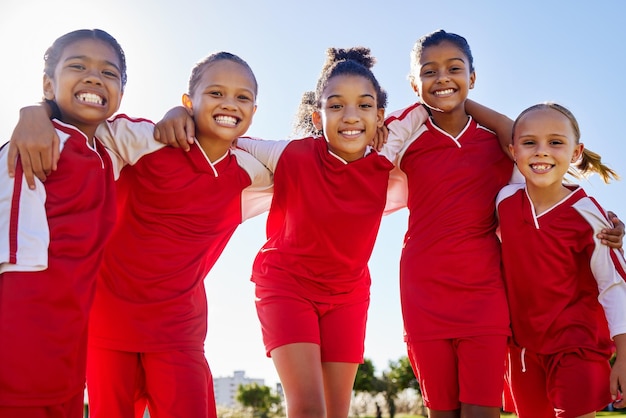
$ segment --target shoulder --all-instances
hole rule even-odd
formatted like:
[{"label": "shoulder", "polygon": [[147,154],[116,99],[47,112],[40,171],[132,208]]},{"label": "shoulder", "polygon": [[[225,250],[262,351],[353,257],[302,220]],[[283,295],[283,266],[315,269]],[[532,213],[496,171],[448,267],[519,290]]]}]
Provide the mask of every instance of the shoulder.
[{"label": "shoulder", "polygon": [[581,188],[578,192],[581,196],[572,204],[572,208],[576,210],[594,229],[611,228],[614,227],[609,220],[606,212],[604,209],[593,197],[587,196],[585,192]]},{"label": "shoulder", "polygon": [[312,151],[315,149],[325,149],[327,148],[325,139],[322,137],[307,137],[305,138],[293,139],[285,146],[284,155],[290,155],[309,156],[313,155]]},{"label": "shoulder", "polygon": [[515,184],[510,184],[503,187],[498,194],[496,200],[496,207],[500,206],[500,203],[509,198],[510,198],[518,193],[522,193],[526,184],[520,183],[513,183]]},{"label": "shoulder", "polygon": [[265,169],[265,167],[261,162],[248,152],[242,149],[238,148],[231,149],[231,153],[235,158],[239,166],[245,170],[249,172],[258,170]]},{"label": "shoulder", "polygon": [[385,124],[389,124],[398,121],[405,121],[410,119],[415,118],[423,120],[428,118],[428,113],[424,106],[421,103],[417,102],[409,106],[389,113],[385,120]]}]

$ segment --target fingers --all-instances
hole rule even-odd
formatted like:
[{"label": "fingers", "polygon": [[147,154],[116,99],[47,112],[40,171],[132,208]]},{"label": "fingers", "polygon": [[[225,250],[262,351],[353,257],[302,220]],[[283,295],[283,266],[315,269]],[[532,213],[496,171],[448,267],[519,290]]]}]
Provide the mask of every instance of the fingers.
[{"label": "fingers", "polygon": [[57,165],[60,158],[60,139],[56,133],[56,130],[55,133],[53,140],[52,152],[51,161],[51,168],[52,172],[57,170]]},{"label": "fingers", "polygon": [[15,176],[15,172],[18,154],[16,146],[12,143],[9,143],[8,147],[7,162],[8,175],[12,178]]},{"label": "fingers", "polygon": [[195,133],[195,127],[193,119],[189,117],[185,112],[174,115],[177,110],[175,109],[166,114],[164,118],[155,125],[154,138],[156,141],[175,148],[181,148],[187,152],[190,148],[190,144],[193,144]]},{"label": "fingers", "polygon": [[20,153],[21,157],[21,162],[23,174],[25,178],[27,184],[30,189],[35,189],[36,184],[35,181],[35,176],[37,176],[41,181],[45,181],[47,179],[47,175],[45,171],[42,166],[41,158],[37,158],[39,154]]},{"label": "fingers", "polygon": [[619,219],[615,213],[609,211],[608,216],[615,228],[608,228],[602,229],[600,233],[597,236],[603,244],[613,248],[621,249],[625,229],[624,227],[624,223]]},{"label": "fingers", "polygon": [[193,144],[195,136],[195,123],[193,119],[194,118],[189,117],[187,118],[186,119],[185,128],[187,135],[187,140],[188,144]]},{"label": "fingers", "polygon": [[383,137],[383,143],[387,143],[389,132],[388,127],[385,125],[383,125],[379,130],[379,131]]},{"label": "fingers", "polygon": [[175,138],[174,130],[172,125],[168,123],[163,122],[159,122],[155,125],[154,134],[154,139],[158,142],[171,146],[177,146],[176,141],[172,141],[172,138],[176,139]]},{"label": "fingers", "polygon": [[384,124],[382,127],[378,128],[378,129],[374,138],[371,144],[372,147],[378,151],[381,151],[388,138],[388,129]]},{"label": "fingers", "polygon": [[[177,120],[175,126],[174,125],[175,146],[179,147],[186,151],[189,151],[191,142],[193,144],[193,132],[195,127],[194,124],[193,119],[186,119],[183,121]],[[192,134],[188,135],[191,129]]]}]

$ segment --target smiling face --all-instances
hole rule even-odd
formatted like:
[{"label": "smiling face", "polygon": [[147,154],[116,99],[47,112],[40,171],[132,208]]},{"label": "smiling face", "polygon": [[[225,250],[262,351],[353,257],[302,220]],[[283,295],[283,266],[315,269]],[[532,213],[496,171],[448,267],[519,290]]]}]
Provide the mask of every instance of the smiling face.
[{"label": "smiling face", "polygon": [[557,191],[561,189],[564,177],[572,163],[578,160],[583,150],[583,144],[578,143],[572,122],[563,114],[556,110],[548,108],[539,108],[530,111],[520,117],[516,124],[514,134],[513,143],[510,148],[519,169],[526,179],[528,191],[539,190]]},{"label": "smiling face", "polygon": [[202,74],[191,95],[184,94],[183,103],[192,114],[196,125],[196,137],[201,144],[206,143],[224,142],[228,147],[237,138],[245,133],[251,124],[256,107],[256,84],[249,70],[239,63],[226,59],[222,59],[207,65]]},{"label": "smiling face", "polygon": [[349,162],[363,157],[367,146],[372,142],[378,128],[382,126],[384,119],[384,109],[378,109],[376,91],[371,81],[362,76],[350,75],[338,75],[329,79],[321,97],[321,105],[320,110],[313,113],[313,121],[317,129],[322,130],[332,152]]},{"label": "smiling face", "polygon": [[54,100],[59,108],[63,122],[74,125],[91,138],[97,126],[115,113],[120,106],[122,95],[122,84],[119,58],[113,47],[103,41],[95,39],[82,39],[69,44],[64,49],[54,71],[53,77],[44,74],[44,95],[46,99]]},{"label": "smiling face", "polygon": [[463,51],[453,43],[449,41],[443,41],[438,44],[424,48],[419,59],[419,65],[414,69],[415,73],[412,76],[412,87],[425,105],[434,110],[443,112],[464,111],[464,103],[467,98],[469,91],[473,87],[475,80],[475,72],[471,71],[471,66],[469,59]]}]

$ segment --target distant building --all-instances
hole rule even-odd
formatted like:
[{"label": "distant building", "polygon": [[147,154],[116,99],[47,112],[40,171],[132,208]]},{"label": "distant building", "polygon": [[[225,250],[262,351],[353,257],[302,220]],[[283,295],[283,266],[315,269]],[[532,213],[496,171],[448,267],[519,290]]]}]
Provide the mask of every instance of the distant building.
[{"label": "distant building", "polygon": [[234,375],[231,377],[222,377],[214,378],[214,389],[216,405],[219,406],[231,408],[237,406],[236,397],[239,385],[245,385],[255,383],[262,386],[264,385],[264,379],[256,379],[245,377],[245,371],[234,371]]}]

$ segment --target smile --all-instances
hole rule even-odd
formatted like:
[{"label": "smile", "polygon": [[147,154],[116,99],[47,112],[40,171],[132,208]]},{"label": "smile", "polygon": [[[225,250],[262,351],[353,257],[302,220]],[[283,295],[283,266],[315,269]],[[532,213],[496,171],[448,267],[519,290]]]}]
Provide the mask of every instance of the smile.
[{"label": "smile", "polygon": [[215,121],[219,124],[221,125],[232,126],[236,126],[238,122],[238,119],[234,117],[230,116],[221,115],[215,117]]},{"label": "smile", "polygon": [[543,163],[539,164],[539,163],[535,164],[530,164],[530,168],[535,171],[540,172],[544,172],[550,170],[553,166],[554,165]]},{"label": "smile", "polygon": [[359,135],[364,131],[360,130],[348,130],[344,131],[341,131],[341,134],[347,136],[352,136]]},{"label": "smile", "polygon": [[449,95],[454,93],[454,89],[450,88],[449,89],[441,90],[434,92],[434,95],[439,96]]},{"label": "smile", "polygon": [[75,96],[75,97],[79,100],[83,102],[93,104],[102,105],[106,102],[102,96],[92,93],[80,93]]}]

